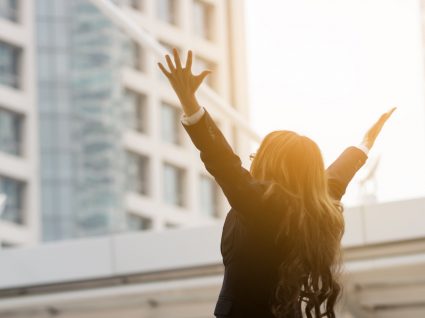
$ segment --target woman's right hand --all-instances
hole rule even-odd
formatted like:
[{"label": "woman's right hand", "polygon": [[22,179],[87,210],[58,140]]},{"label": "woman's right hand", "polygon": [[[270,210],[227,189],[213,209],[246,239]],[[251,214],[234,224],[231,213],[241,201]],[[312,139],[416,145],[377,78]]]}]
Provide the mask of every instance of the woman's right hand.
[{"label": "woman's right hand", "polygon": [[191,70],[192,64],[192,51],[189,51],[188,54],[185,67],[183,69],[179,54],[174,47],[173,52],[175,66],[173,63],[169,55],[165,56],[169,68],[169,72],[160,62],[158,65],[161,70],[168,79],[179,99],[182,105],[185,115],[189,116],[198,111],[200,107],[195,97],[195,93],[207,75],[211,73],[211,71],[207,70],[198,75],[193,75]]},{"label": "woman's right hand", "polygon": [[376,139],[384,125],[389,118],[396,109],[396,107],[393,107],[392,109],[385,113],[381,115],[381,116],[378,120],[366,133],[363,139],[363,140],[362,144],[366,146],[369,149],[371,149]]}]

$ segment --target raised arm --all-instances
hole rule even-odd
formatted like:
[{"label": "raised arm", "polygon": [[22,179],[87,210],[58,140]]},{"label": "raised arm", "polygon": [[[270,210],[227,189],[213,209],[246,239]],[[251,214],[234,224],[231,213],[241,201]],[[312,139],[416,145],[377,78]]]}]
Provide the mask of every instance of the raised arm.
[{"label": "raised arm", "polygon": [[349,147],[328,167],[327,171],[329,191],[330,193],[335,199],[340,200],[345,193],[347,187],[357,171],[363,166],[367,158],[364,147],[369,151],[373,146],[377,137],[381,131],[385,123],[395,110],[395,107],[383,114],[365,134],[362,142],[361,147]]},{"label": "raised arm", "polygon": [[[261,183],[256,181],[247,170],[242,167],[240,158],[235,154],[226,140],[206,110],[203,115],[193,123],[183,125],[195,145],[200,151],[200,156],[206,167],[222,189],[231,206],[238,211],[246,213],[250,211],[258,211],[258,206],[260,203],[264,187]],[[185,67],[182,67],[181,61],[178,52],[173,49],[175,66],[170,57],[166,56],[169,71],[160,63],[158,63],[159,67],[170,82],[180,101],[186,118],[191,117],[197,117],[201,109],[197,101],[195,94],[201,83],[211,71],[205,71],[198,75],[193,75],[191,70],[192,60],[192,52],[189,51]]]}]

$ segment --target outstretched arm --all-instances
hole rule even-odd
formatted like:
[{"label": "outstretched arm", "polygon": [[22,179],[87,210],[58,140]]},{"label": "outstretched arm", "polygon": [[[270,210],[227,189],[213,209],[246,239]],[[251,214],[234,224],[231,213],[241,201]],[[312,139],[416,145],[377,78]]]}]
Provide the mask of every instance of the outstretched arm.
[{"label": "outstretched arm", "polygon": [[327,171],[329,191],[333,198],[340,200],[344,194],[349,183],[352,179],[357,171],[363,166],[367,158],[364,148],[370,150],[373,146],[377,137],[381,131],[385,123],[395,110],[395,107],[383,114],[366,133],[363,139],[362,146],[363,149],[358,149],[361,147],[349,147],[328,167]]},{"label": "outstretched arm", "polygon": [[168,71],[161,63],[158,63],[159,67],[170,82],[178,97],[181,103],[185,116],[190,118],[201,116],[195,120],[197,122],[188,124],[183,122],[184,127],[188,133],[194,144],[200,151],[200,156],[207,169],[215,179],[222,189],[232,207],[236,210],[245,214],[259,210],[258,205],[260,204],[264,186],[259,182],[255,180],[247,170],[242,167],[240,158],[235,154],[218,128],[210,116],[207,111],[202,112],[195,96],[195,92],[199,87],[203,80],[211,71],[205,71],[198,75],[193,75],[191,70],[192,60],[192,52],[189,51],[185,67],[183,69],[178,52],[173,49],[175,66],[170,58],[167,54],[166,59],[169,69]]}]

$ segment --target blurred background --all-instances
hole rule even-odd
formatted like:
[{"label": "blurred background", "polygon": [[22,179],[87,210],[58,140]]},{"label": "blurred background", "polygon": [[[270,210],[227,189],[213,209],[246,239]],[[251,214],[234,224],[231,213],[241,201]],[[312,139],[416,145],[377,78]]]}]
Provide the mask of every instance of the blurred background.
[{"label": "blurred background", "polygon": [[343,241],[345,266],[344,289],[338,318],[425,317],[425,137],[424,62],[425,0],[88,0],[0,0],[0,317],[129,318],[196,318],[211,317],[221,284],[223,271],[219,246],[222,224],[229,207],[222,193],[205,170],[196,151],[181,127],[179,102],[156,64],[174,46],[185,56],[188,49],[194,50],[196,73],[207,68],[213,70],[198,98],[211,114],[248,169],[250,155],[268,132],[278,129],[291,129],[317,140],[328,166],[347,146],[360,144],[366,131],[380,115],[393,106],[399,106],[370,153],[369,160],[350,185],[345,200],[346,232]]}]

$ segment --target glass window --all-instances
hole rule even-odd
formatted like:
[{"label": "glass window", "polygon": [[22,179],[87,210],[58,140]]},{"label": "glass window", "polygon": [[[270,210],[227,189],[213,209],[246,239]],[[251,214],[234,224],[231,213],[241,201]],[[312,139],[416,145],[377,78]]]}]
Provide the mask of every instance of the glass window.
[{"label": "glass window", "polygon": [[124,61],[125,65],[129,67],[137,70],[141,72],[145,72],[145,53],[142,47],[137,42],[133,41],[127,41],[126,44]]},{"label": "glass window", "polygon": [[170,229],[174,229],[179,227],[178,224],[170,222],[166,222],[165,225],[166,228]]},{"label": "glass window", "polygon": [[56,10],[56,6],[60,0],[39,0],[35,1],[37,11],[37,15],[40,17],[51,17],[55,16]]},{"label": "glass window", "polygon": [[145,195],[149,194],[149,178],[148,174],[149,170],[149,157],[129,152],[127,154],[127,190],[133,192]]},{"label": "glass window", "polygon": [[129,106],[128,110],[124,119],[126,123],[129,123],[131,129],[133,129],[141,133],[147,133],[147,96],[127,89],[126,94],[126,99],[128,100]]},{"label": "glass window", "polygon": [[193,72],[196,76],[197,75],[206,70],[210,70],[214,72],[212,73],[207,76],[205,81],[203,81],[209,85],[207,86],[209,86],[214,89],[215,87],[215,68],[216,70],[215,64],[201,57],[197,56],[194,60],[193,68]]},{"label": "glass window", "polygon": [[70,27],[70,23],[68,19],[63,17],[63,21],[59,20],[56,16],[56,20],[54,20],[54,23],[50,23],[50,29],[53,29],[50,34],[53,35],[54,32],[54,37],[50,38],[51,44],[55,46],[56,51],[55,54],[60,49],[67,53],[69,55],[73,54],[68,51],[65,51],[69,48],[71,39],[71,33],[69,29],[68,28]]},{"label": "glass window", "polygon": [[12,248],[17,246],[17,245],[6,241],[2,241],[0,244],[1,248]]},{"label": "glass window", "polygon": [[157,4],[157,10],[158,18],[163,21],[172,24],[176,25],[177,23],[177,0],[156,0]]},{"label": "glass window", "polygon": [[54,12],[56,18],[63,18],[69,16],[70,2],[69,0],[54,0],[55,3]]},{"label": "glass window", "polygon": [[23,116],[13,112],[6,110],[0,108],[0,151],[2,151],[14,155],[22,155],[22,142],[23,120]]},{"label": "glass window", "polygon": [[130,6],[135,9],[138,10],[142,10],[143,8],[143,0],[129,0],[129,6]]},{"label": "glass window", "polygon": [[142,47],[141,46],[141,45],[136,42],[132,41],[131,44],[131,49],[132,59],[131,57],[132,64],[131,66],[137,70],[139,71],[143,71],[144,69],[144,52]]},{"label": "glass window", "polygon": [[24,224],[24,191],[25,185],[23,182],[12,179],[4,176],[0,176],[0,193],[6,194],[6,203],[0,218],[14,223],[20,224]]},{"label": "glass window", "polygon": [[173,54],[173,48],[176,47],[171,44],[167,43],[163,41],[159,41],[160,44],[167,50],[169,54]]},{"label": "glass window", "polygon": [[19,18],[19,1],[17,0],[0,0],[0,17],[7,19],[14,22],[18,22]]},{"label": "glass window", "polygon": [[193,9],[194,11],[194,30],[195,34],[203,38],[210,40],[212,39],[212,25],[213,21],[212,17],[213,13],[213,6],[209,4],[199,0],[195,0]]},{"label": "glass window", "polygon": [[177,206],[184,206],[185,202],[184,198],[185,194],[184,184],[185,182],[185,171],[182,169],[171,164],[165,163],[163,173],[163,198],[166,203]]},{"label": "glass window", "polygon": [[19,48],[4,42],[0,42],[0,84],[6,85],[15,88],[20,88],[20,64],[21,54],[22,50]]},{"label": "glass window", "polygon": [[127,229],[131,231],[133,231],[146,230],[152,228],[152,220],[146,217],[144,217],[132,214],[127,214]]},{"label": "glass window", "polygon": [[164,142],[170,143],[178,145],[181,144],[181,126],[180,121],[181,111],[176,107],[167,103],[163,102],[161,109],[161,135]]},{"label": "glass window", "polygon": [[205,176],[201,176],[200,181],[200,209],[202,213],[206,214],[211,217],[218,217],[218,190],[217,186],[215,182],[212,178]]}]

